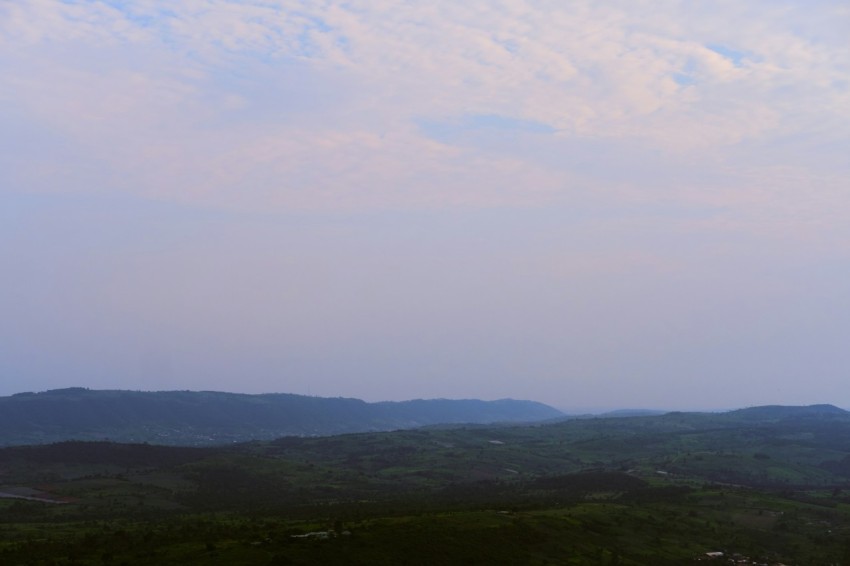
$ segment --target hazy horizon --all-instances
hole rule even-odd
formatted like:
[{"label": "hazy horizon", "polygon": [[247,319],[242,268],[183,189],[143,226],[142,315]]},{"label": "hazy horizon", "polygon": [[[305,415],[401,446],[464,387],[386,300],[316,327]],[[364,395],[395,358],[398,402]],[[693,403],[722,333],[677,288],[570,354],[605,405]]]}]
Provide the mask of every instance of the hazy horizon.
[{"label": "hazy horizon", "polygon": [[[721,413],[758,406],[767,406],[758,404],[752,405],[728,407],[700,408],[691,408],[684,406],[674,409],[662,407],[655,407],[620,405],[585,406],[577,405],[571,405],[561,406],[536,399],[511,397],[489,398],[481,396],[473,397],[442,397],[385,399],[381,398],[366,398],[354,396],[326,395],[314,395],[307,393],[294,393],[287,391],[265,391],[249,392],[233,390],[173,389],[135,389],[130,387],[122,388],[101,388],[97,389],[79,385],[71,385],[61,388],[38,391],[19,391],[9,394],[0,394],[0,398],[20,394],[45,393],[51,391],[58,391],[81,388],[93,391],[127,391],[145,393],[168,393],[188,391],[206,393],[219,393],[241,395],[266,395],[289,394],[326,398],[344,398],[357,399],[370,403],[415,401],[430,400],[471,400],[494,401],[510,400],[539,402],[561,411],[566,416],[597,415],[616,412],[638,411],[659,412],[674,412],[678,411],[695,412]],[[807,405],[835,405],[827,401],[808,403]],[[791,406],[787,404],[781,405],[773,404],[777,406]],[[850,409],[838,406],[842,409],[850,411]]]},{"label": "hazy horizon", "polygon": [[654,408],[696,410],[773,404],[850,406],[846,374],[850,364],[850,159],[850,6],[841,1],[666,2],[648,5],[620,0],[563,4],[542,0],[413,3],[284,1],[90,2],[27,0],[0,4],[0,354],[0,395],[76,386],[103,389],[268,391],[377,400],[432,398],[530,399],[560,407]]}]

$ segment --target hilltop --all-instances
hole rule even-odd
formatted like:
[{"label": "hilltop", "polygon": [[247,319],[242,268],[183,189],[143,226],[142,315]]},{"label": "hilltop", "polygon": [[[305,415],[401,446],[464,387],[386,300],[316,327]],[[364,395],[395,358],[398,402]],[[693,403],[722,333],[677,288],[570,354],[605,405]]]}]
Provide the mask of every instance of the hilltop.
[{"label": "hilltop", "polygon": [[541,403],[508,399],[494,401],[437,399],[371,403],[351,398],[327,398],[278,393],[253,395],[206,391],[177,391],[151,392],[116,390],[93,390],[76,387],[35,393],[22,393],[0,398],[0,446],[47,443],[68,440],[108,440],[120,442],[146,442],[171,445],[209,445],[288,436],[320,436],[347,433],[404,429],[437,424],[520,422],[531,422],[563,417],[562,412]]}]

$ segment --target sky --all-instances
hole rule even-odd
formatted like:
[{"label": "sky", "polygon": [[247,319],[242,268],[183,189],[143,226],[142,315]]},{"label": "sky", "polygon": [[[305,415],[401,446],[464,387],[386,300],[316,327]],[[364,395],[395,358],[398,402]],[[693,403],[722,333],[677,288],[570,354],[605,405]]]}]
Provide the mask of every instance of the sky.
[{"label": "sky", "polygon": [[766,404],[850,403],[850,5],[844,0],[652,0],[428,0],[262,0],[12,1],[0,4],[0,395],[75,386],[104,389],[276,392],[382,400],[425,398],[534,399],[568,410],[602,408],[721,409]]}]

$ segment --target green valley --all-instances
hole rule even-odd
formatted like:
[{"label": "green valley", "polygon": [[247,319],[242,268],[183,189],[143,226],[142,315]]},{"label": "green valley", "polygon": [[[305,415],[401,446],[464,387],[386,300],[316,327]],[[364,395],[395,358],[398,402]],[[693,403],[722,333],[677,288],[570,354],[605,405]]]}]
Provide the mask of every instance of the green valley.
[{"label": "green valley", "polygon": [[314,437],[285,437],[221,447],[191,447],[75,441],[48,445],[8,447],[0,450],[0,541],[0,564],[683,564],[708,560],[745,560],[767,564],[850,564],[850,414],[831,406],[761,407],[725,413],[670,413],[658,416],[575,419],[536,425],[473,425]]}]

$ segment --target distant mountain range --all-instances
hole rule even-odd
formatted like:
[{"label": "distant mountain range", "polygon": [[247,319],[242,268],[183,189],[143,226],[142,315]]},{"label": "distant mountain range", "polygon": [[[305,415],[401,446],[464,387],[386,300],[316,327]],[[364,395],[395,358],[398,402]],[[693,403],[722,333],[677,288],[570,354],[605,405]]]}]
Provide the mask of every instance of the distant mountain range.
[{"label": "distant mountain range", "polygon": [[494,401],[437,399],[371,403],[351,398],[326,398],[288,394],[263,394],[255,395],[202,391],[147,392],[118,390],[92,390],[76,387],[36,393],[22,393],[0,398],[0,446],[49,443],[67,440],[110,440],[118,442],[144,442],[175,445],[208,445],[291,436],[320,436],[346,433],[405,429],[435,424],[533,422],[564,417],[561,412],[542,403],[508,399]]}]

